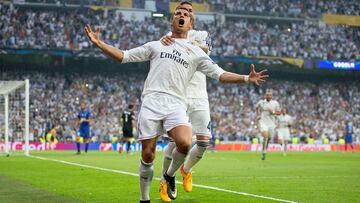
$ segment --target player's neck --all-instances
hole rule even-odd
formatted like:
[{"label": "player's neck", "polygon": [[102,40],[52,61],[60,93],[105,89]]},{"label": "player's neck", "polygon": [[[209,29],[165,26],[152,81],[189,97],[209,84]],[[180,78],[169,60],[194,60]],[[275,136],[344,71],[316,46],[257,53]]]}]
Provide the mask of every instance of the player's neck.
[{"label": "player's neck", "polygon": [[172,36],[173,38],[182,39],[187,39],[187,36],[188,32],[180,32],[176,33],[178,32],[173,32]]}]

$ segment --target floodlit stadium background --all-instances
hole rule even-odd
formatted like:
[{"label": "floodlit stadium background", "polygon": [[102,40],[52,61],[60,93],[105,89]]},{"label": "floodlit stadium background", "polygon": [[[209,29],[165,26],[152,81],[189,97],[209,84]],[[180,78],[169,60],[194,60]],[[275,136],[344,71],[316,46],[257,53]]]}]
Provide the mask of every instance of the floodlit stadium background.
[{"label": "floodlit stadium background", "polygon": [[[355,172],[359,168],[360,132],[360,3],[355,0],[321,1],[301,0],[192,0],[196,16],[195,30],[207,30],[211,35],[212,43],[211,58],[226,70],[247,74],[251,63],[259,70],[268,68],[270,79],[262,86],[222,85],[208,78],[208,90],[211,113],[217,124],[216,132],[217,140],[216,153],[208,153],[195,171],[194,183],[256,195],[250,196],[199,187],[193,194],[180,194],[179,202],[257,202],[278,201],[255,196],[263,196],[298,202],[359,202],[359,175]],[[82,166],[77,164],[137,173],[139,142],[133,145],[134,155],[128,157],[117,152],[122,146],[119,119],[128,103],[134,103],[138,111],[141,103],[140,96],[149,67],[147,63],[122,65],[106,57],[91,45],[82,29],[87,24],[102,27],[101,38],[106,42],[124,50],[136,47],[149,41],[158,40],[170,31],[169,15],[177,5],[178,1],[130,0],[72,0],[67,1],[45,0],[0,1],[0,80],[30,80],[30,154],[50,159],[34,159],[20,156],[0,157],[0,185],[9,184],[7,188],[0,187],[0,194],[6,202],[27,201],[26,194],[38,201],[77,202],[137,202],[137,178],[107,171]],[[260,163],[261,137],[255,122],[255,104],[262,99],[267,88],[274,90],[274,99],[287,108],[295,121],[291,131],[291,143],[288,156],[284,157],[279,152],[270,152],[268,163]],[[72,156],[75,149],[76,118],[80,102],[86,100],[96,120],[91,126],[92,142],[89,155],[82,157]],[[11,117],[10,130],[11,151],[15,155],[22,150],[24,138],[24,126],[16,125],[23,122],[25,116]],[[354,153],[345,152],[345,124],[348,120],[353,126]],[[54,152],[49,152],[43,136],[54,126],[57,131],[57,143]],[[4,150],[4,100],[0,98],[0,151]],[[159,175],[162,152],[168,141],[160,137],[158,145],[159,155],[156,169]],[[281,151],[276,135],[271,142],[269,151]],[[82,195],[81,187],[88,179],[94,190],[85,189]],[[65,160],[76,165],[66,165],[48,160]],[[62,177],[68,177],[69,184],[60,187]],[[96,184],[104,180],[110,180],[102,187]],[[152,197],[156,197],[156,187],[154,183]],[[123,184],[131,185],[127,191]],[[107,190],[120,195],[107,194]],[[225,167],[216,167],[217,162]]]}]

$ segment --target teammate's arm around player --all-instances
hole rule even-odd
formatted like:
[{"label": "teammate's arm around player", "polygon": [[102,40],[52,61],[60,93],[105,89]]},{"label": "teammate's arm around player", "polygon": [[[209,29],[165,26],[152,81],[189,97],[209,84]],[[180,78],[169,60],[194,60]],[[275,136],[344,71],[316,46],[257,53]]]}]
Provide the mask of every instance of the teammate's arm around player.
[{"label": "teammate's arm around player", "polygon": [[[175,39],[173,38],[169,35],[164,35],[166,36],[161,37],[160,41],[163,42],[161,43],[167,46],[172,45],[174,42],[175,44]],[[208,46],[205,46],[200,43],[197,41],[192,41],[193,45],[198,46],[200,48],[207,54],[209,53],[209,49]]]}]

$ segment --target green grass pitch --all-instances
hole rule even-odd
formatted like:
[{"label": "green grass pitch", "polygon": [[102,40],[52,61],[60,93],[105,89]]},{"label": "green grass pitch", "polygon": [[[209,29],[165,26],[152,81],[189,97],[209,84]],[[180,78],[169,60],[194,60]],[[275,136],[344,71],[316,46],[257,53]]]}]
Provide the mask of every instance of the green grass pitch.
[{"label": "green grass pitch", "polygon": [[[269,153],[266,161],[260,161],[260,153],[242,152],[208,152],[200,163],[194,168],[193,179],[194,184],[214,187],[227,190],[223,191],[200,187],[194,187],[191,193],[184,193],[182,186],[178,184],[178,198],[172,202],[187,203],[206,203],[210,202],[219,203],[258,202],[280,202],[274,200],[261,198],[257,196],[269,197],[296,202],[310,202],[314,203],[327,202],[360,202],[360,153],[309,152],[297,153],[290,153],[285,157],[280,153]],[[133,175],[117,173],[118,170],[137,174],[140,157],[140,154],[127,155],[114,152],[90,152],[86,154],[76,155],[71,151],[58,151],[54,152],[32,152],[33,156],[48,158],[44,160],[22,156],[0,156],[0,203],[25,202],[60,202],[122,202],[126,203],[139,202],[139,178]],[[159,180],[154,179],[151,189],[151,196],[152,202],[161,202],[158,195]],[[162,154],[158,152],[155,162],[155,178],[160,177]],[[232,191],[252,194],[256,196],[232,193]],[[177,179],[181,182],[181,176],[178,172]],[[56,162],[51,160],[67,161],[66,163]],[[69,162],[81,165],[68,165]],[[88,167],[98,167],[102,170],[94,168]]]}]

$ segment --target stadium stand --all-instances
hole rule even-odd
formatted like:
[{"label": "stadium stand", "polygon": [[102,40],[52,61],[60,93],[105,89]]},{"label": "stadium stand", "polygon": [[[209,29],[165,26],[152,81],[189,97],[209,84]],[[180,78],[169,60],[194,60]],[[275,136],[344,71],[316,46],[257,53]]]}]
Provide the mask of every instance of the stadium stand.
[{"label": "stadium stand", "polygon": [[[353,121],[355,127],[360,125],[360,83],[328,83],[324,82],[319,84],[290,81],[276,80],[267,83],[259,89],[253,86],[215,85],[215,80],[208,80],[209,101],[211,106],[211,112],[218,122],[217,132],[221,139],[227,141],[249,141],[252,137],[261,137],[255,125],[255,105],[263,96],[266,88],[272,88],[274,92],[274,98],[289,109],[289,114],[293,116],[296,122],[292,131],[292,135],[303,140],[311,136],[320,143],[325,136],[332,141],[336,141],[343,136],[343,130],[344,122],[348,120]],[[0,81],[7,78],[18,79],[32,77],[31,86],[31,129],[33,140],[39,140],[41,136],[53,126],[57,126],[60,133],[60,141],[72,141],[76,127],[76,118],[80,102],[85,100],[90,104],[95,120],[92,130],[94,141],[109,141],[109,135],[117,135],[119,131],[119,118],[123,110],[129,102],[134,103],[139,110],[141,92],[145,75],[138,76],[132,75],[114,74],[108,76],[93,74],[79,76],[79,74],[69,74],[34,72],[21,74],[13,72],[3,72],[0,76]]]},{"label": "stadium stand", "polygon": [[[121,15],[116,15],[114,11],[108,11],[106,18],[102,10],[96,11],[88,9],[74,11],[70,10],[49,10],[25,8],[20,8],[0,4],[1,19],[0,24],[0,48],[56,49],[81,50],[92,48],[83,32],[83,28],[87,23],[100,26],[102,30],[102,35],[105,41],[122,49],[129,49],[153,40],[157,40],[169,30],[169,24],[168,20],[147,18],[143,21],[128,21],[123,19]],[[195,29],[206,30],[212,34],[213,44],[213,50],[212,55],[237,56],[272,56],[311,59],[338,60],[345,59],[360,60],[359,45],[360,47],[360,36],[359,27],[354,27],[327,25],[319,21],[306,20],[302,23],[275,23],[263,20],[250,21],[246,19],[237,19],[236,22],[227,20],[225,24],[200,22],[196,24]]]},{"label": "stadium stand", "polygon": [[354,0],[342,0],[338,1],[332,0],[328,1],[320,0],[315,1],[309,0],[271,0],[267,1],[259,0],[213,0],[208,2],[213,6],[213,10],[222,11],[228,13],[239,13],[243,14],[264,15],[287,17],[312,18],[320,18],[322,14],[327,13],[347,15],[353,15],[360,16],[360,7],[358,1]]},{"label": "stadium stand", "polygon": [[[319,19],[325,13],[360,16],[359,3],[355,0],[322,1],[278,0],[263,1],[259,0],[197,0],[196,3],[209,4],[213,11],[235,14],[273,16],[302,18],[298,21],[286,20],[282,22],[263,19],[239,18],[226,20],[224,23],[197,21],[195,27],[199,30],[207,30],[211,35],[213,46],[211,56],[236,56],[257,57],[262,56],[312,59],[360,61],[360,28],[343,25],[327,25]],[[297,123],[291,134],[298,137],[313,137],[318,141],[327,136],[333,142],[343,135],[343,122],[353,119],[355,127],[360,125],[360,104],[359,83],[307,83],[291,81],[273,80],[260,88],[223,85],[216,87],[213,80],[209,82],[209,94],[212,111],[219,122],[218,132],[223,140],[238,140],[243,141],[260,136],[253,122],[255,118],[254,105],[262,96],[266,87],[273,88],[278,101],[288,107],[290,114],[296,118]],[[48,0],[25,0],[31,3],[48,3],[62,6],[58,7],[24,6],[0,2],[0,49],[68,50],[75,52],[86,50],[94,50],[83,32],[84,24],[99,25],[102,30],[101,35],[106,42],[122,49],[129,49],[153,40],[157,40],[169,31],[169,21],[164,18],[146,18],[142,21],[132,20],[125,20],[123,16],[114,9],[104,11],[81,6],[85,5],[108,6],[117,6],[115,1],[105,1],[78,0],[70,3],[81,5],[78,9],[66,7],[64,1]],[[141,91],[145,75],[140,78],[128,75],[105,76],[101,75],[85,75],[79,80],[78,73],[63,75],[50,74],[44,71],[21,74],[3,71],[0,76],[1,80],[31,77],[31,94],[33,98],[31,106],[31,118],[32,133],[35,140],[52,126],[59,126],[61,134],[61,141],[71,140],[74,133],[77,108],[82,98],[88,100],[96,119],[93,131],[97,141],[108,140],[110,134],[118,133],[118,117],[127,102],[133,102],[139,107]],[[144,3],[134,0],[127,3],[137,9],[144,9]]]}]

